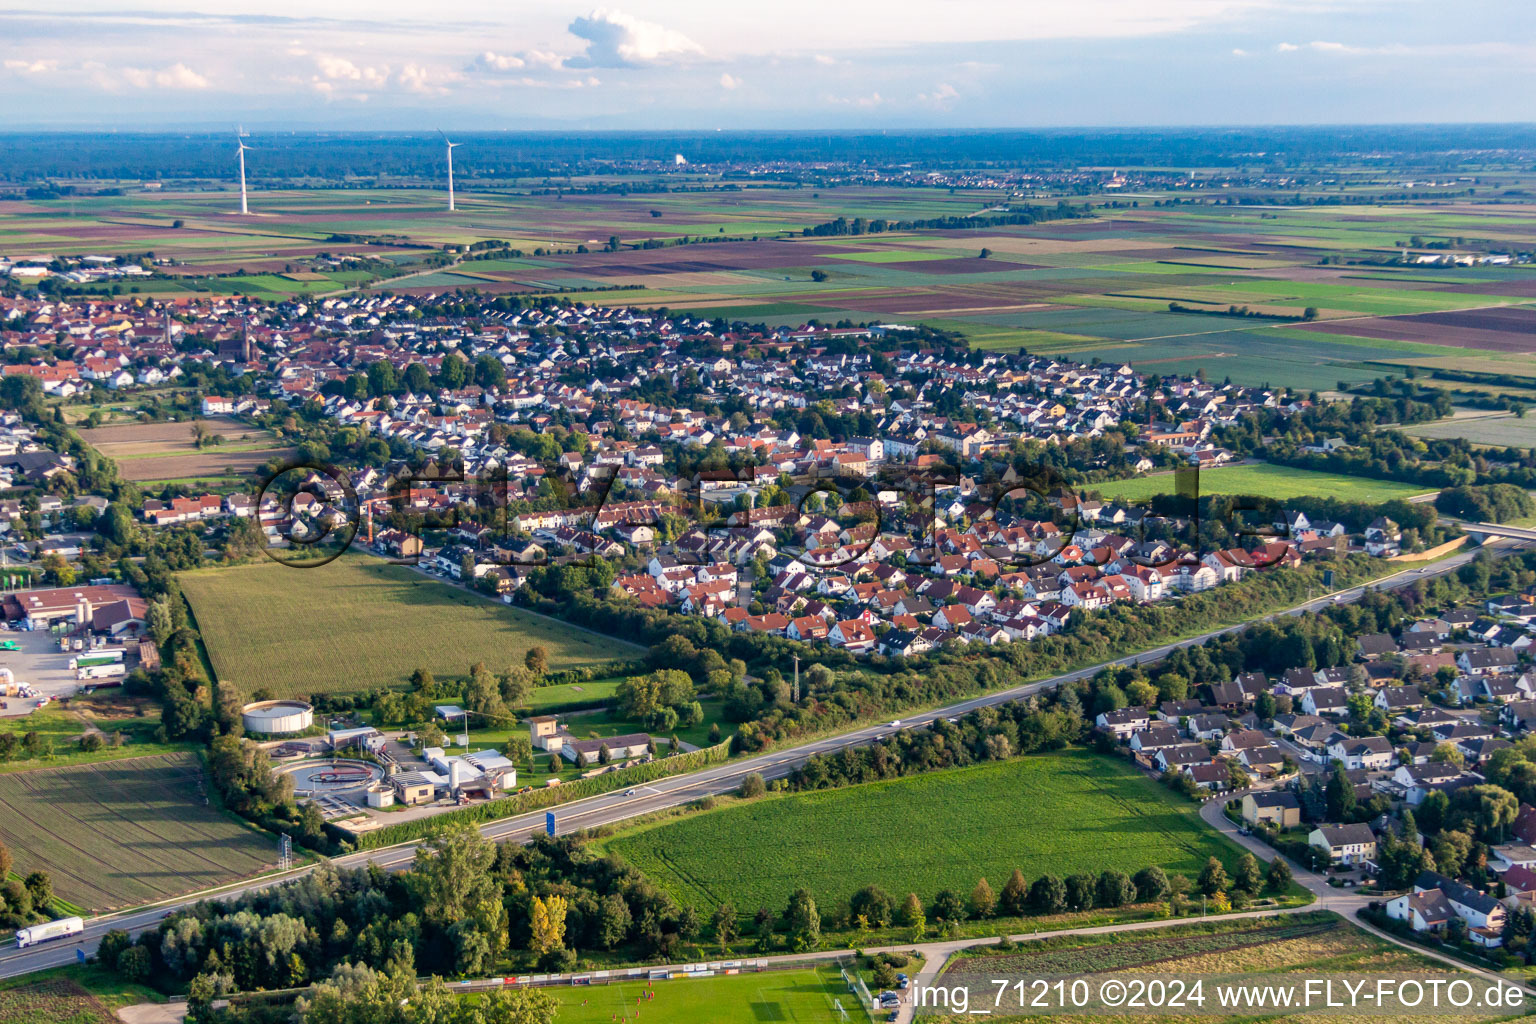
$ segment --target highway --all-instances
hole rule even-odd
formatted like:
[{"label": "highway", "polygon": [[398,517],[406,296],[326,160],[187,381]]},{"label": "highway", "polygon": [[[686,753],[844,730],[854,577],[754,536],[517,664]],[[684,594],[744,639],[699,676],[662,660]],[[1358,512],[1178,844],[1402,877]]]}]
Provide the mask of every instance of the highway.
[{"label": "highway", "polygon": [[[768,780],[784,777],[813,756],[863,746],[895,731],[891,723],[881,723],[690,773],[554,807],[558,834],[617,823],[737,789],[748,774],[758,773]],[[1246,628],[1254,622],[1318,610],[1332,604],[1357,600],[1369,589],[1395,589],[1429,576],[1454,571],[1484,549],[1504,552],[1528,546],[1526,537],[1493,540],[1482,547],[1461,551],[1420,568],[1410,568],[1359,587],[1332,593],[1261,618],[1218,629],[1043,680],[1023,684],[931,710],[905,714],[899,728],[918,728],[983,707],[1010,702],[1065,683],[1088,678],[1107,667],[1157,662],[1175,650]],[[251,880],[151,907],[90,919],[79,942],[53,943],[18,951],[10,942],[0,951],[0,978],[17,976],[76,961],[76,949],[91,953],[107,930],[124,929],[132,933],[155,927],[169,913],[204,899],[231,897],[296,878],[314,868],[308,866],[280,875]],[[545,830],[545,810],[482,825],[481,832],[493,840],[525,842]],[[359,868],[370,862],[395,871],[411,864],[420,841],[335,858],[333,864]],[[1506,537],[1505,528],[1490,526],[1486,532]],[[1536,543],[1536,531],[1521,530],[1529,540]],[[1463,524],[1482,533],[1484,524]]]}]

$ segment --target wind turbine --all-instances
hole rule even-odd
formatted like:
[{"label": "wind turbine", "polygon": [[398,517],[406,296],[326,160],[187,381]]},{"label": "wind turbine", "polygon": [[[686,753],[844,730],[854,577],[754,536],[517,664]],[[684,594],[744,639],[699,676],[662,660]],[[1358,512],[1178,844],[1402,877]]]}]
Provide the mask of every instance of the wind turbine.
[{"label": "wind turbine", "polygon": [[242,128],[237,128],[237,150],[239,165],[240,187],[240,215],[248,215],[247,193],[244,154],[248,148],[243,141],[245,134]]},{"label": "wind turbine", "polygon": [[448,209],[451,213],[456,209],[455,204],[453,174],[453,164],[452,149],[461,144],[449,140],[445,133],[439,130],[439,135],[443,138],[446,148],[448,180]]}]

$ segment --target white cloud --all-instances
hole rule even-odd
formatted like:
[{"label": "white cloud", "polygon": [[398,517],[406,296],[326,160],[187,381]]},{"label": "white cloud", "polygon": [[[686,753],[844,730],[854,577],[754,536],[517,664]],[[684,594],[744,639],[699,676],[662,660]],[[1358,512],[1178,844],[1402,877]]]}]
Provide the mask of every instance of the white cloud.
[{"label": "white cloud", "polygon": [[1275,46],[1276,51],[1281,53],[1294,52],[1301,48],[1297,45],[1286,42],[1281,42]]},{"label": "white cloud", "polygon": [[146,69],[127,67],[122,69],[121,76],[126,83],[138,89],[160,88],[164,89],[197,90],[208,88],[209,80],[183,63],[179,62],[164,68],[156,69]]},{"label": "white cloud", "polygon": [[15,73],[29,75],[37,75],[46,74],[58,71],[60,67],[60,62],[56,60],[29,60],[8,59],[3,62],[4,69]]},{"label": "white cloud", "polygon": [[702,48],[684,34],[655,23],[644,21],[620,11],[599,7],[586,16],[576,18],[567,29],[572,35],[587,41],[585,55],[567,62],[572,66],[627,67],[668,63],[691,56],[702,55]]},{"label": "white cloud", "polygon": [[526,61],[516,55],[507,55],[486,51],[479,56],[475,62],[477,68],[494,71],[510,71],[526,67]]},{"label": "white cloud", "polygon": [[1231,51],[1233,56],[1243,58],[1250,56],[1249,51],[1241,48],[1235,48]]},{"label": "white cloud", "polygon": [[950,83],[944,82],[935,87],[932,92],[918,94],[918,101],[923,104],[943,109],[951,106],[960,95],[959,91]]},{"label": "white cloud", "polygon": [[742,84],[742,80],[728,73],[722,73],[719,79],[719,85],[726,90],[734,90]]}]

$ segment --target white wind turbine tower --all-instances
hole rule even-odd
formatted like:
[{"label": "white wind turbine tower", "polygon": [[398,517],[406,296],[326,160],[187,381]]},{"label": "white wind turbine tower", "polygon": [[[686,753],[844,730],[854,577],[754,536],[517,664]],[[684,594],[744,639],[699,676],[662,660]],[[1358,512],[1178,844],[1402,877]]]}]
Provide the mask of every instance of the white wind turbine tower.
[{"label": "white wind turbine tower", "polygon": [[237,128],[237,150],[239,165],[240,187],[240,215],[248,215],[247,191],[244,154],[248,148],[242,140],[246,136],[242,128]]},{"label": "white wind turbine tower", "polygon": [[450,141],[444,132],[438,130],[443,139],[446,147],[448,182],[448,209],[451,213],[456,209],[455,205],[452,149],[462,144]]}]

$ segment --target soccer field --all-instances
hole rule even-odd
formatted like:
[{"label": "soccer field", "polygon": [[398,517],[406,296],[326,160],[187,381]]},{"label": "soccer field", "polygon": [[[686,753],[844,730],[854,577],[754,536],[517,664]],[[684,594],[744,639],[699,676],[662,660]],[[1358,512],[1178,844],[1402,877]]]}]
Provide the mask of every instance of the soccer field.
[{"label": "soccer field", "polygon": [[[560,1001],[558,1024],[612,1024],[616,1021],[701,1024],[755,1024],[759,1022],[782,1022],[786,1024],[830,1024],[841,1021],[867,1024],[870,1016],[844,987],[835,967],[812,970],[781,971],[561,989],[553,992]],[[840,1002],[848,1016],[839,1015],[835,1003]]]},{"label": "soccer field", "polygon": [[606,845],[705,916],[727,900],[746,915],[761,907],[782,908],[795,888],[808,887],[826,917],[864,885],[877,884],[898,898],[911,891],[928,901],[944,887],[967,894],[983,875],[998,892],[1016,867],[1030,880],[1048,872],[1061,876],[1115,869],[1131,874],[1150,864],[1194,876],[1211,855],[1234,863],[1238,852],[1199,820],[1195,807],[1114,758],[1073,750],[1003,762],[932,772],[900,779],[758,800],[666,822],[617,837]]},{"label": "soccer field", "polygon": [[520,663],[531,646],[544,645],[552,671],[632,657],[642,650],[634,645],[495,602],[432,579],[412,569],[363,556],[349,555],[317,568],[297,569],[266,560],[255,564],[185,573],[178,577],[221,683],[237,685],[246,694],[263,687],[280,697],[363,690],[382,685],[399,685],[419,666],[440,677],[467,675],[472,664],[482,661],[495,672]]}]

